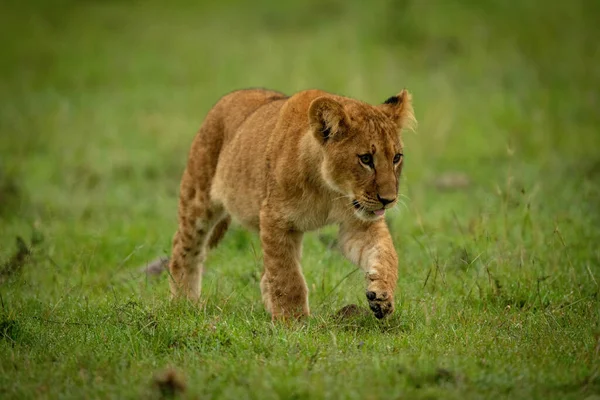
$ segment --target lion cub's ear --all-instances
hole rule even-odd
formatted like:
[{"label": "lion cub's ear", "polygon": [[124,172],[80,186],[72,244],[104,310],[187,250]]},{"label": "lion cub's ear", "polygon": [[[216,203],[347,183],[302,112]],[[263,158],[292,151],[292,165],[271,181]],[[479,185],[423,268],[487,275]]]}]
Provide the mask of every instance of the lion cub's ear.
[{"label": "lion cub's ear", "polygon": [[343,133],[349,127],[348,117],[341,104],[335,100],[329,97],[320,97],[311,102],[308,113],[310,126],[313,130],[315,136],[319,142],[323,144],[332,138]]},{"label": "lion cub's ear", "polygon": [[414,115],[412,104],[412,97],[408,91],[404,89],[397,95],[389,98],[380,106],[386,114],[387,114],[394,120],[400,129],[406,129],[415,130],[417,122]]}]

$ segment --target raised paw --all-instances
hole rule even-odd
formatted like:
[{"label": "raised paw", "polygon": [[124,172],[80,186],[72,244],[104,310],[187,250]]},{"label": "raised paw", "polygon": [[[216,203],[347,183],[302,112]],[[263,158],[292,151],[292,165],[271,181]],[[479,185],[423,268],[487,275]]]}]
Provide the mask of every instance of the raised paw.
[{"label": "raised paw", "polygon": [[394,311],[393,297],[389,293],[385,291],[378,292],[378,291],[367,290],[366,295],[370,308],[373,312],[376,318],[381,319],[390,314]]}]

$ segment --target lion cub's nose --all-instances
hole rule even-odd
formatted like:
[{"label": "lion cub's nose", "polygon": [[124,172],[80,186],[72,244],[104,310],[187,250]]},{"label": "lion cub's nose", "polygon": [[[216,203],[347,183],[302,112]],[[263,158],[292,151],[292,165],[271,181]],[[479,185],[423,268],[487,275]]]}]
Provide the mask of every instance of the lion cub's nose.
[{"label": "lion cub's nose", "polygon": [[378,193],[377,198],[380,202],[381,202],[383,206],[385,206],[390,203],[392,203],[396,199],[395,197],[390,199],[391,198],[385,198],[381,197]]}]

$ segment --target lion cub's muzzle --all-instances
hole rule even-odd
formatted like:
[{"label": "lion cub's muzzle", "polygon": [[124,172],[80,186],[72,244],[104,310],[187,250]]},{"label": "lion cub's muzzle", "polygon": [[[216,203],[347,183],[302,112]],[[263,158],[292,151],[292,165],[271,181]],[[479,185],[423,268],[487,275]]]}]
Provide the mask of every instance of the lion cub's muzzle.
[{"label": "lion cub's muzzle", "polygon": [[385,213],[386,209],[391,208],[397,199],[397,197],[391,198],[381,198],[378,193],[377,198],[377,202],[368,202],[368,204],[364,204],[355,199],[352,202],[353,207],[355,208],[356,212],[361,214],[368,219],[376,219],[383,216]]}]

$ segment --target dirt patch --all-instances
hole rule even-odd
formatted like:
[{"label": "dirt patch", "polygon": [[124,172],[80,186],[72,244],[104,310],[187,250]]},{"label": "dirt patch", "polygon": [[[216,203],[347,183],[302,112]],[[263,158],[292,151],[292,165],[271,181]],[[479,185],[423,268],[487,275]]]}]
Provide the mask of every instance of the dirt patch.
[{"label": "dirt patch", "polygon": [[343,321],[360,317],[369,316],[370,312],[366,308],[362,308],[355,304],[351,304],[343,307],[335,313],[334,318],[340,321]]},{"label": "dirt patch", "polygon": [[169,367],[164,370],[157,373],[153,379],[153,386],[158,392],[161,398],[173,398],[182,394],[185,393],[187,386],[184,377],[173,367]]},{"label": "dirt patch", "polygon": [[161,257],[146,264],[140,268],[140,272],[147,274],[149,276],[161,276],[162,272],[167,270],[169,261],[169,257]]},{"label": "dirt patch", "polygon": [[441,367],[429,372],[418,372],[406,370],[403,366],[398,368],[398,373],[402,375],[406,375],[410,384],[414,387],[418,389],[430,386],[457,385],[462,385],[466,380],[465,376],[462,375]]},{"label": "dirt patch", "polygon": [[434,180],[434,184],[437,189],[442,191],[461,190],[468,188],[471,184],[471,180],[467,174],[460,172],[447,172],[440,175]]}]

